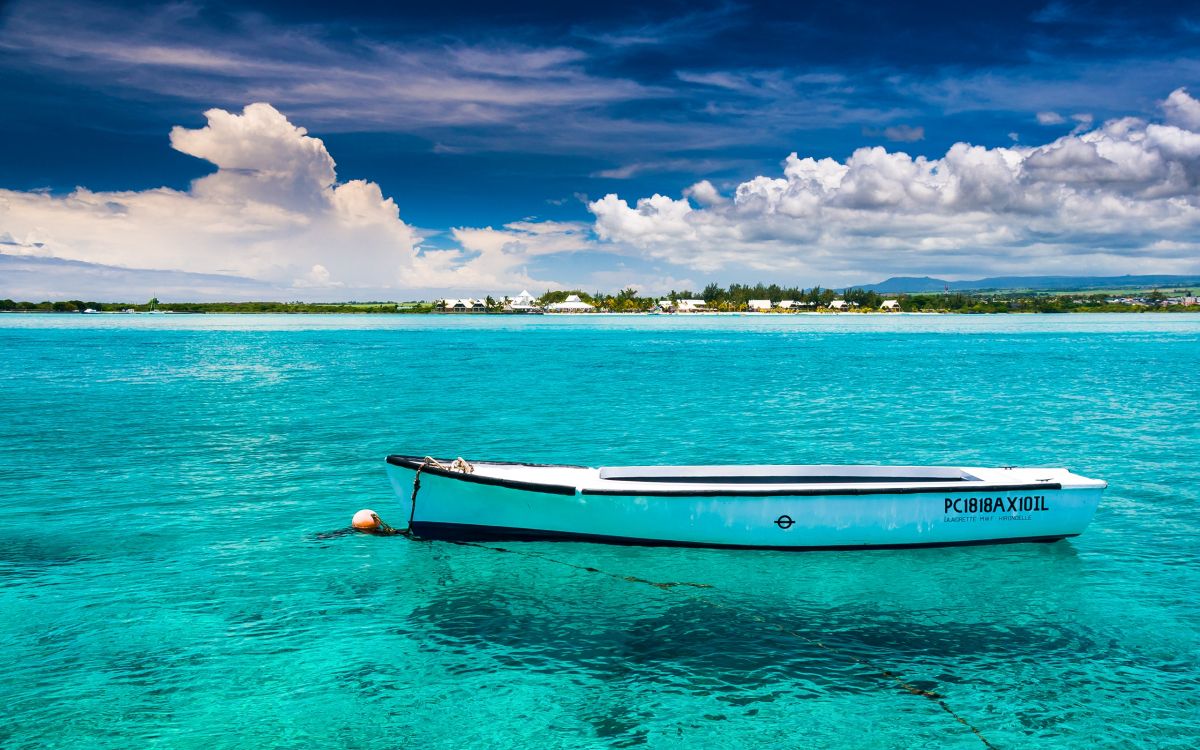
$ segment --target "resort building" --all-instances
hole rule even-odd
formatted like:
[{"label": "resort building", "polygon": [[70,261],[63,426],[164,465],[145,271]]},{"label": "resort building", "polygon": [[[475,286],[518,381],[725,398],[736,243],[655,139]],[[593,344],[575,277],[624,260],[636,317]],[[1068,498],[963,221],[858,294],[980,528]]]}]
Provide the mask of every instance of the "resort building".
[{"label": "resort building", "polygon": [[515,312],[531,312],[539,310],[535,303],[535,299],[527,290],[523,290],[519,295],[508,300],[506,309]]},{"label": "resort building", "polygon": [[659,300],[656,304],[657,308],[662,311],[669,311],[673,309],[674,305],[670,299]]},{"label": "resort building", "polygon": [[760,299],[756,300],[753,299],[748,301],[748,309],[751,311],[762,312],[771,310],[773,306],[770,300],[764,300]]},{"label": "resort building", "polygon": [[900,307],[898,300],[891,299],[887,300],[884,300],[880,308],[881,310],[890,312],[899,311]]},{"label": "resort building", "polygon": [[1160,306],[1194,306],[1200,303],[1200,298],[1193,296],[1176,296],[1167,298],[1160,303]]},{"label": "resort building", "polygon": [[702,312],[708,310],[705,301],[701,299],[685,299],[683,300],[678,300],[676,304],[676,308],[678,312]]},{"label": "resort building", "polygon": [[790,310],[794,308],[799,306],[797,302],[793,300],[783,300],[778,303],[777,308],[784,310]]},{"label": "resort building", "polygon": [[487,309],[486,302],[482,300],[467,298],[461,299],[446,299],[438,309],[443,312],[458,313],[484,313]]},{"label": "resort building", "polygon": [[847,301],[838,299],[840,300],[834,300],[829,303],[829,308],[836,310],[842,310],[847,309]]},{"label": "resort building", "polygon": [[567,297],[565,301],[557,303],[552,303],[546,307],[548,312],[577,313],[592,312],[595,307],[582,301],[578,295],[572,294]]}]

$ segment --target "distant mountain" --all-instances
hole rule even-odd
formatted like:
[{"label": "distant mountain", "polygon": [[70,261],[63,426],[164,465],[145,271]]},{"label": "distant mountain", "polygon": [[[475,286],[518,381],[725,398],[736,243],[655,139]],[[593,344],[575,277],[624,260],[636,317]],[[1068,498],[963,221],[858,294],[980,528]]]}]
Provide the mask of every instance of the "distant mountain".
[{"label": "distant mountain", "polygon": [[91,301],[143,301],[153,296],[172,301],[223,301],[231,299],[283,299],[284,290],[256,280],[238,276],[165,270],[128,268],[49,257],[15,255],[0,253],[0,297],[29,301],[58,300],[73,298]]},{"label": "distant mountain", "polygon": [[1200,275],[1125,275],[1108,277],[1086,276],[1030,276],[992,277],[975,280],[949,281],[930,277],[893,277],[879,283],[865,285],[860,288],[883,293],[909,293],[953,291],[968,291],[1025,289],[1042,291],[1123,288],[1166,288],[1200,286]]},{"label": "distant mountain", "polygon": [[896,293],[941,292],[952,284],[958,284],[963,282],[952,282],[930,277],[892,277],[884,281],[874,284],[861,285],[861,288],[882,293]]},{"label": "distant mountain", "polygon": [[[337,301],[386,299],[397,291],[389,288],[297,287],[228,274],[122,267],[81,261],[30,255],[17,255],[0,251],[0,297],[21,301],[66,300],[72,299],[103,302],[142,302],[154,296],[164,302],[214,302],[303,300],[332,302]],[[404,290],[409,295],[432,297],[433,290]],[[6,244],[4,234],[0,231],[0,250]]]}]

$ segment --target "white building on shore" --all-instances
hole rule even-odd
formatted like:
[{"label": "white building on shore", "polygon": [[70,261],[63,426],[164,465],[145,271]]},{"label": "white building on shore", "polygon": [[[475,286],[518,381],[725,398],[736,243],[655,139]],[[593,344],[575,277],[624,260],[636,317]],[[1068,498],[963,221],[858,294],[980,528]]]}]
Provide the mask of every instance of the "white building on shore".
[{"label": "white building on shore", "polygon": [[547,306],[547,312],[574,313],[581,313],[592,312],[595,307],[582,301],[578,295],[572,294],[567,297],[563,302],[552,303]]},{"label": "white building on shore", "polygon": [[839,299],[829,302],[829,309],[839,310],[847,309],[847,302],[844,300]]},{"label": "white building on shore", "polygon": [[770,311],[773,306],[770,300],[764,300],[760,299],[756,300],[753,299],[748,301],[748,308],[750,311],[761,312]]},{"label": "white building on shore", "polygon": [[444,299],[439,309],[443,312],[461,313],[480,312],[486,312],[487,308],[485,300],[467,298],[460,299]]},{"label": "white building on shore", "polygon": [[531,312],[539,309],[535,303],[535,299],[527,290],[523,290],[520,294],[513,298],[509,299],[506,308],[515,312]]},{"label": "white building on shore", "polygon": [[900,306],[898,300],[892,299],[884,300],[880,308],[881,310],[889,312],[896,312],[900,311]]},{"label": "white building on shore", "polygon": [[676,310],[679,312],[703,312],[708,310],[704,299],[683,299],[676,302]]}]

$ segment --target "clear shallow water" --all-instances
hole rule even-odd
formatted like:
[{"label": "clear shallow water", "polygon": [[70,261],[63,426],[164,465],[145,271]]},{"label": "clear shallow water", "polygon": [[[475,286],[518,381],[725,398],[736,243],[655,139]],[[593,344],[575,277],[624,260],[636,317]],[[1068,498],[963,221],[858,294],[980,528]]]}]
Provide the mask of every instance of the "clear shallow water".
[{"label": "clear shallow water", "polygon": [[[5,439],[0,444],[0,747],[265,747],[984,747],[980,740],[933,702],[905,692],[877,672],[885,668],[936,692],[997,747],[1194,747],[1200,709],[1200,467],[1200,316],[826,316],[521,318],[204,316],[0,316]],[[1111,482],[1099,514],[1085,535],[1066,543],[935,550],[796,554],[541,544],[503,545],[524,554],[358,535],[321,538],[364,506],[400,522],[382,468],[389,451],[574,463],[817,462],[1064,465]],[[709,584],[665,590],[567,567],[564,562],[652,580]]]}]

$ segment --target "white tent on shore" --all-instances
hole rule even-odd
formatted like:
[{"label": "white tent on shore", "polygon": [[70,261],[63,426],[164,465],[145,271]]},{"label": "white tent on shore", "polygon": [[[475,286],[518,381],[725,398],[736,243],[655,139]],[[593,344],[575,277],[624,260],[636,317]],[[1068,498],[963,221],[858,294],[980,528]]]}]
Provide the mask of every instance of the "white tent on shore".
[{"label": "white tent on shore", "polygon": [[547,310],[551,312],[564,312],[569,313],[590,312],[594,310],[593,306],[582,301],[578,295],[572,294],[567,297],[565,301],[548,305]]},{"label": "white tent on shore", "polygon": [[525,289],[520,294],[508,301],[507,308],[515,311],[527,311],[536,310],[535,298]]}]

